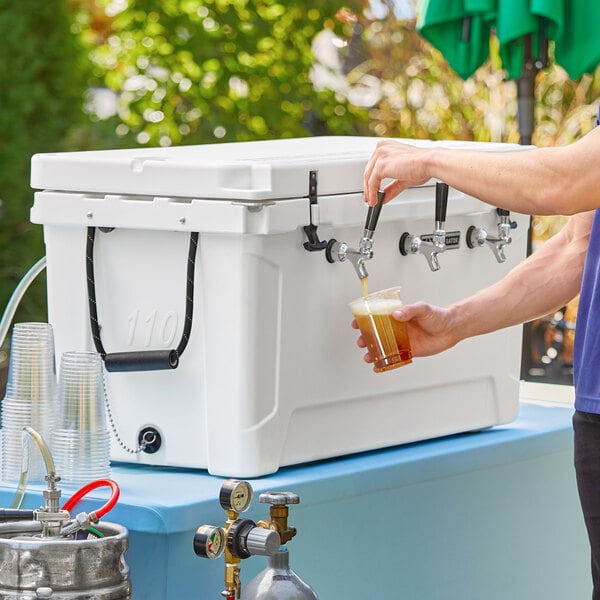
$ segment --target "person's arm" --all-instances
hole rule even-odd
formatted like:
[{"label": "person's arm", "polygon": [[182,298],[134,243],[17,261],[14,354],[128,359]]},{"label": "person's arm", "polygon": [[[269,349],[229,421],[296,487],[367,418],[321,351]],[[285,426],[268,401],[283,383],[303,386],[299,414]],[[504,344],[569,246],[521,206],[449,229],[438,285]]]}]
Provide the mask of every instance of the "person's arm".
[{"label": "person's arm", "polygon": [[365,169],[364,178],[365,199],[371,206],[377,202],[377,191],[385,178],[394,180],[386,187],[386,202],[408,187],[422,184],[432,178],[438,179],[457,189],[498,207],[526,214],[546,215],[557,214],[570,215],[600,207],[600,169],[596,166],[600,151],[600,126],[569,146],[502,152],[497,152],[441,148],[424,148],[389,140],[379,142]]},{"label": "person's arm", "polygon": [[[465,299],[443,308],[420,302],[405,306],[393,315],[396,319],[407,322],[408,332],[414,357],[432,355],[452,347],[464,339],[528,321],[553,312],[566,304],[579,293],[593,216],[593,211],[572,216],[564,228],[500,280]],[[364,340],[359,336],[358,347],[365,348]],[[364,360],[372,362],[368,353]]]}]

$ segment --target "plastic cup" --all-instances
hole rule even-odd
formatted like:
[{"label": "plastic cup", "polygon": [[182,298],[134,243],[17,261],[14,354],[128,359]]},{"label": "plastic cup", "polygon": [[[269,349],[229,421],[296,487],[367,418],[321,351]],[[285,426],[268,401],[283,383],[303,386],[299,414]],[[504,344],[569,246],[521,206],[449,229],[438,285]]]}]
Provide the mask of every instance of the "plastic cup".
[{"label": "plastic cup", "polygon": [[[52,430],[56,399],[56,382],[53,328],[47,323],[15,323],[11,336],[9,368],[5,397],[2,402],[2,429],[1,436],[2,458],[2,478],[6,481],[19,481],[22,469],[22,429],[26,426],[32,427],[47,441]],[[40,453],[32,449],[29,455],[29,481],[43,481],[46,474],[45,464]]]},{"label": "plastic cup", "polygon": [[348,304],[357,322],[369,353],[372,359],[375,372],[384,372],[412,362],[412,354],[406,324],[393,319],[392,312],[402,306],[400,286],[370,293],[366,298],[361,297]]},{"label": "plastic cup", "polygon": [[110,436],[106,422],[104,379],[102,361],[98,353],[88,352],[67,352],[61,356],[58,389],[58,406],[56,424],[51,436],[51,448],[57,471],[65,483],[79,483],[110,476]]}]

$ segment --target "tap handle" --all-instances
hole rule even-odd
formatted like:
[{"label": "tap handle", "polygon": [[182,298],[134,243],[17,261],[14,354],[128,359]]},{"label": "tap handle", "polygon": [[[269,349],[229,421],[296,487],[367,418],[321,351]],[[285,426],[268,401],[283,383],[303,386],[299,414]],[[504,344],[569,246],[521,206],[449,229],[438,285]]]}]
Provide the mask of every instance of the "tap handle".
[{"label": "tap handle", "polygon": [[436,182],[436,195],[435,218],[436,222],[445,222],[446,218],[447,205],[448,197],[449,185],[443,182]]},{"label": "tap handle", "polygon": [[366,220],[365,226],[365,230],[369,231],[374,232],[376,227],[383,204],[385,197],[385,192],[382,190],[378,190],[378,200],[377,204],[373,207],[369,207]]}]

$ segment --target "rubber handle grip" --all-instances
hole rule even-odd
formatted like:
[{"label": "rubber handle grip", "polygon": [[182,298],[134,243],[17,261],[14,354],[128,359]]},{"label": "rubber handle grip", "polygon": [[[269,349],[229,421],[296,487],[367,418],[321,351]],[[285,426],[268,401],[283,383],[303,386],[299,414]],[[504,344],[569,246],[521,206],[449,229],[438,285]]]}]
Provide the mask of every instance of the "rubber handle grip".
[{"label": "rubber handle grip", "polygon": [[385,192],[379,189],[378,194],[378,200],[377,204],[373,207],[369,207],[368,211],[365,225],[365,229],[369,231],[375,231],[377,224],[381,211],[385,197]]},{"label": "rubber handle grip", "polygon": [[435,218],[436,222],[445,222],[446,218],[447,206],[449,187],[446,183],[440,182],[436,182],[436,195]]},{"label": "rubber handle grip", "polygon": [[179,361],[179,356],[176,350],[172,349],[167,349],[163,350],[137,351],[106,354],[104,358],[105,368],[110,372],[123,372],[144,371],[165,370],[177,368]]}]

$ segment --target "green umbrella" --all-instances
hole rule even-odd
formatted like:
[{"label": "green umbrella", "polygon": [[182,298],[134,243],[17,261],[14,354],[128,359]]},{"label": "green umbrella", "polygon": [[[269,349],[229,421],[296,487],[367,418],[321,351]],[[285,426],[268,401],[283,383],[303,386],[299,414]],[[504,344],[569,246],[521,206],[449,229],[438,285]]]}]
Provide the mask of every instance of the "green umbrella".
[{"label": "green umbrella", "polygon": [[500,56],[509,78],[518,80],[518,103],[519,128],[522,143],[530,143],[533,124],[534,79],[538,70],[547,65],[548,40],[555,41],[555,58],[573,80],[585,73],[593,71],[600,62],[600,45],[597,41],[600,34],[600,13],[596,0],[420,0],[417,27],[423,37],[442,52],[450,65],[463,79],[468,77],[488,58],[490,33],[495,30],[500,46]]},{"label": "green umbrella", "polygon": [[490,30],[495,21],[497,0],[424,0],[421,4],[418,14],[417,28],[420,32],[430,43],[441,51],[452,68],[463,78],[468,78],[489,57]]}]

